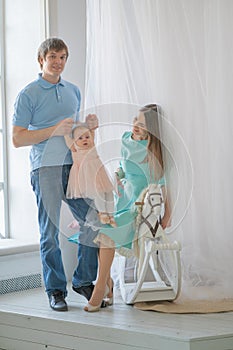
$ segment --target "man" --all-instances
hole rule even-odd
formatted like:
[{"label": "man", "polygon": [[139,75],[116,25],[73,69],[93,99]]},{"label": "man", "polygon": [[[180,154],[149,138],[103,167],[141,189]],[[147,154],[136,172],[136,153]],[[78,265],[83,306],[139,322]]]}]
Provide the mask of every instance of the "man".
[{"label": "man", "polygon": [[[18,95],[14,106],[13,125],[13,143],[15,147],[32,146],[30,155],[31,171],[31,183],[37,199],[39,228],[40,228],[40,243],[41,257],[45,287],[51,308],[57,311],[67,311],[68,309],[65,299],[67,295],[67,284],[59,244],[59,229],[60,213],[62,201],[66,202],[80,226],[80,243],[78,247],[78,265],[73,275],[72,284],[75,291],[85,296],[89,301],[94,287],[92,283],[96,278],[98,261],[98,249],[92,242],[97,232],[93,232],[89,227],[83,226],[91,201],[87,199],[66,199],[66,190],[69,173],[72,163],[71,155],[64,141],[64,135],[70,134],[75,120],[77,120],[80,107],[80,92],[77,86],[60,78],[68,58],[68,48],[62,40],[57,38],[51,38],[44,41],[38,49],[38,61],[42,71],[36,80],[27,85]],[[89,116],[85,119],[88,123],[89,118],[94,116]]]}]

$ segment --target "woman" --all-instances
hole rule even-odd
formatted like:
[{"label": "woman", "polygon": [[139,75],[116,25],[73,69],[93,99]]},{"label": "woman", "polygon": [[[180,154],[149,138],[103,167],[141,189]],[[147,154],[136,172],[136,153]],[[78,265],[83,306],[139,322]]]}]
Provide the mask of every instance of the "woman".
[{"label": "woman", "polygon": [[150,183],[157,183],[162,186],[164,201],[164,215],[161,221],[162,228],[165,228],[170,225],[170,208],[168,198],[165,190],[164,167],[162,152],[162,148],[160,140],[158,110],[157,105],[154,104],[146,106],[140,110],[138,116],[134,119],[132,132],[125,132],[122,137],[121,154],[122,158],[119,169],[117,171],[118,188],[119,196],[116,200],[116,212],[114,216],[117,226],[116,228],[106,225],[100,229],[100,233],[95,240],[100,244],[99,257],[99,272],[97,281],[92,296],[84,310],[89,312],[98,311],[103,297],[108,297],[112,303],[112,296],[113,283],[110,277],[110,270],[116,248],[131,249],[132,243],[135,233],[135,220],[137,213],[133,210],[135,202],[143,189],[147,187]]}]

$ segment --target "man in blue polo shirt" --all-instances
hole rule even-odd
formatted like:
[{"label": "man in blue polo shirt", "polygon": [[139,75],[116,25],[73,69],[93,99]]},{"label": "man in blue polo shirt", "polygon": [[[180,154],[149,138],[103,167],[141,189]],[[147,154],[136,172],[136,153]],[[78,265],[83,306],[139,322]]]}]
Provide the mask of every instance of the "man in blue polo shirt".
[{"label": "man in blue polo shirt", "polygon": [[57,311],[67,311],[68,309],[65,299],[67,292],[67,284],[59,244],[59,226],[61,205],[64,200],[69,206],[75,218],[80,222],[80,242],[78,246],[78,265],[73,275],[72,284],[75,291],[83,295],[89,300],[93,289],[92,281],[96,279],[98,260],[98,250],[92,241],[97,233],[84,225],[86,214],[91,203],[89,199],[66,199],[65,195],[69,173],[72,163],[71,155],[64,141],[64,135],[70,134],[74,123],[78,118],[81,97],[78,87],[73,84],[62,79],[61,76],[68,58],[68,48],[62,40],[57,38],[51,38],[44,41],[40,46],[38,52],[38,60],[42,72],[37,79],[26,86],[18,95],[14,106],[13,125],[13,143],[15,147],[32,146],[30,154],[31,172],[31,183],[36,196],[38,211],[38,216],[40,232],[40,246],[45,288],[49,298],[50,307]]}]

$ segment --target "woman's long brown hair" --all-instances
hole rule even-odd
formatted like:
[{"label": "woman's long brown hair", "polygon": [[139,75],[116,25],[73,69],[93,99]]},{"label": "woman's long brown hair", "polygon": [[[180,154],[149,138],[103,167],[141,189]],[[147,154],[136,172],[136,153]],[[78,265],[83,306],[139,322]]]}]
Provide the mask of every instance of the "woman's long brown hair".
[{"label": "woman's long brown hair", "polygon": [[[163,176],[164,172],[164,166],[162,150],[162,146],[160,136],[159,120],[158,111],[158,106],[155,104],[148,104],[139,110],[144,113],[145,119],[146,128],[148,132],[147,161],[148,161],[151,174],[157,175],[156,178],[157,180]],[[158,169],[158,162],[159,164],[160,169]]]}]

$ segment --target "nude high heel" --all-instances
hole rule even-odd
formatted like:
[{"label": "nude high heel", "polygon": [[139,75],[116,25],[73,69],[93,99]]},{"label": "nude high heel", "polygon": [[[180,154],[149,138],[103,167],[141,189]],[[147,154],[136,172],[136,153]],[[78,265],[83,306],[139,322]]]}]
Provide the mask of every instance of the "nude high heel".
[{"label": "nude high heel", "polygon": [[104,300],[108,306],[114,305],[113,304],[114,299],[113,295],[114,295],[113,293],[114,283],[112,279],[113,278],[110,278],[107,284],[108,289],[109,291],[104,299]]},{"label": "nude high heel", "polygon": [[[104,300],[110,292],[109,286],[107,284],[105,288],[104,294],[105,295],[101,296],[101,301],[100,303],[96,305],[92,305],[90,302],[90,300],[84,308],[84,311],[91,312],[96,312],[100,310],[103,298]],[[98,296],[98,298],[101,293],[102,295],[102,291],[98,290],[97,289],[96,293]],[[95,299],[95,298],[96,297],[92,298]]]},{"label": "nude high heel", "polygon": [[[89,302],[88,302],[86,306],[84,307],[84,311],[89,312],[98,312],[100,310],[101,304],[96,306],[91,305]],[[101,302],[102,304],[102,301]]]}]

